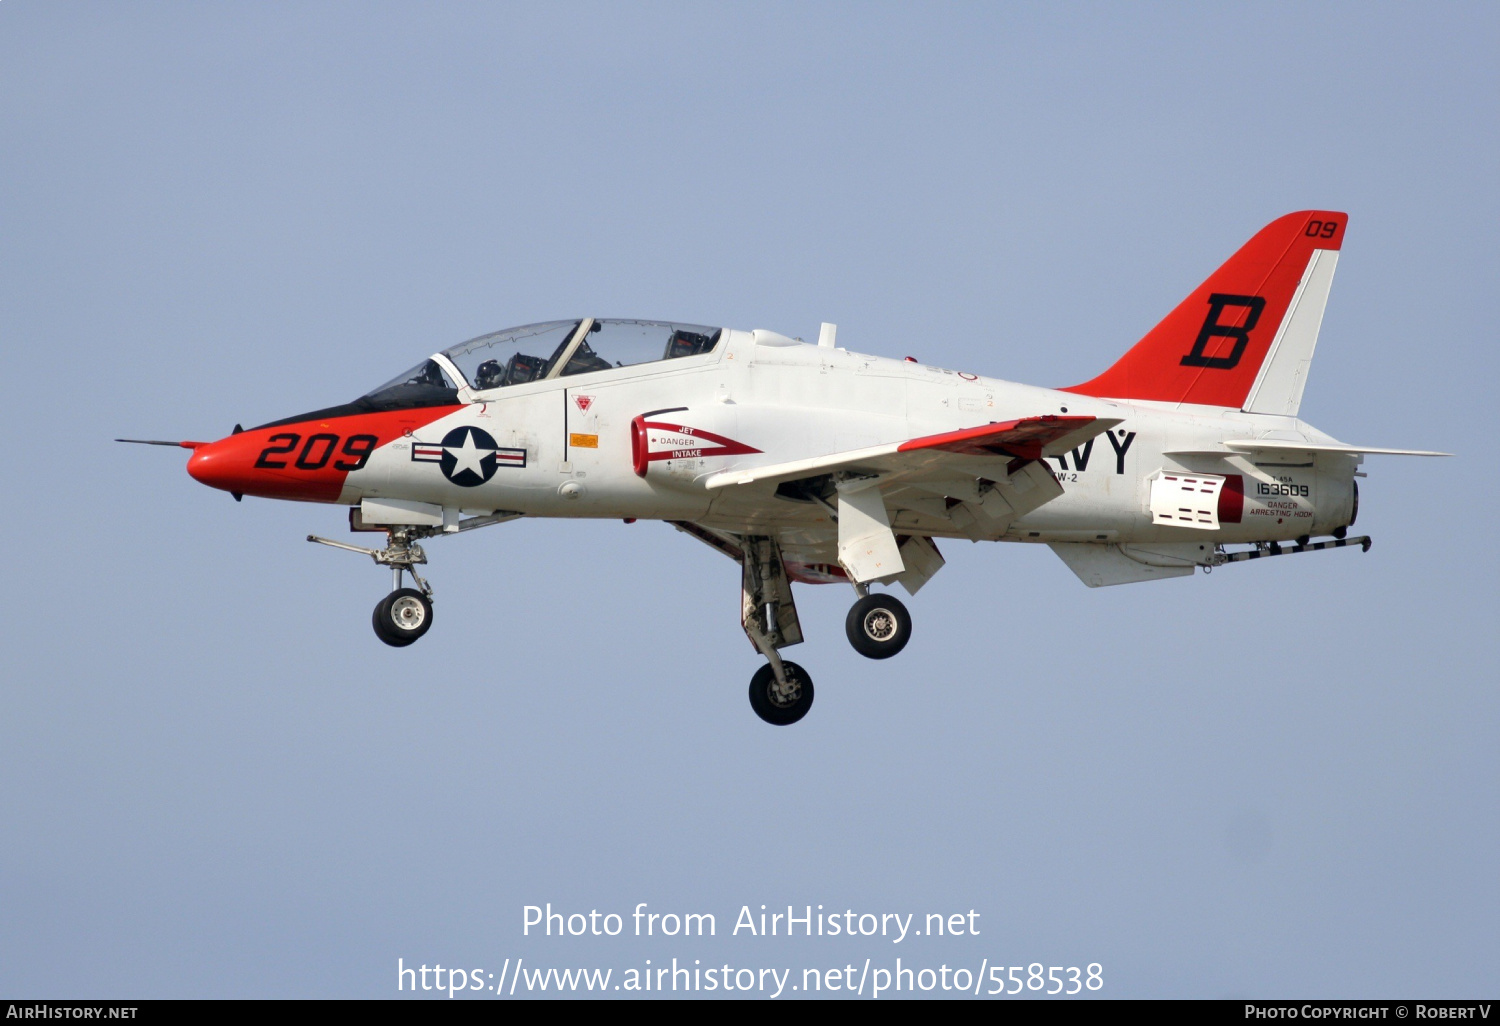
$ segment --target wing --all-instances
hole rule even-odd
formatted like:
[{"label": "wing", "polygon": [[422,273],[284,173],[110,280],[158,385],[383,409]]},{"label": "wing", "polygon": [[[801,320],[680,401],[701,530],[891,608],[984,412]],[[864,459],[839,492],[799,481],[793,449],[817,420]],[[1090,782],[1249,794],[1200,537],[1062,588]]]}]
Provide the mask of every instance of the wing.
[{"label": "wing", "polygon": [[777,484],[779,494],[822,504],[837,520],[837,560],[849,577],[858,582],[898,579],[914,591],[941,563],[941,556],[896,535],[962,534],[976,541],[1001,537],[1014,520],[1059,496],[1064,489],[1041,458],[1066,452],[1120,423],[1119,419],[1048,415],[992,424],[795,461],[724,471],[707,479],[709,489]]},{"label": "wing", "polygon": [[784,463],[725,471],[707,478],[707,489],[818,476],[838,470],[856,470],[911,478],[934,468],[958,476],[982,476],[997,464],[1004,466],[1062,454],[1120,423],[1120,419],[1049,415],[991,424]]}]

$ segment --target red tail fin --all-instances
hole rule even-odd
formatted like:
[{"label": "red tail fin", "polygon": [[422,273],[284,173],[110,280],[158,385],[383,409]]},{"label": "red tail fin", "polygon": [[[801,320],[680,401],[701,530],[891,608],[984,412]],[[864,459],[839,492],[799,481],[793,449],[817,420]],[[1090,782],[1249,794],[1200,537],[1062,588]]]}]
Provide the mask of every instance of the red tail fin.
[{"label": "red tail fin", "polygon": [[1329,211],[1304,211],[1283,216],[1261,230],[1107,371],[1090,381],[1062,390],[1099,397],[1149,400],[1240,408],[1249,394],[1317,250],[1340,250],[1348,215]]}]

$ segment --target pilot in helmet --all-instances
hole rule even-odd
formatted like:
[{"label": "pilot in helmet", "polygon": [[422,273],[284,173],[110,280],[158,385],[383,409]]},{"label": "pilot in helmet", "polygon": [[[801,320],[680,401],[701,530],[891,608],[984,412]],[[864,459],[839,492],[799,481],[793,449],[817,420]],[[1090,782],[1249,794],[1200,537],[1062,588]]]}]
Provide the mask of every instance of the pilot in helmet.
[{"label": "pilot in helmet", "polygon": [[503,368],[496,360],[490,359],[481,363],[476,370],[474,386],[478,391],[500,387],[503,374]]}]

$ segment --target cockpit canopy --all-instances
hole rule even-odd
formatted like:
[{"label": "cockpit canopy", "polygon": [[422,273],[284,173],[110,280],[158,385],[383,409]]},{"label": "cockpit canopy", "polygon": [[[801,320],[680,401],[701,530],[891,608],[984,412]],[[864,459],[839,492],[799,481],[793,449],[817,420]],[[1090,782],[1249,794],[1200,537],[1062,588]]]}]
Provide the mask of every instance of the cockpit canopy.
[{"label": "cockpit canopy", "polygon": [[587,318],[526,325],[484,335],[444,350],[362,397],[380,410],[458,403],[461,389],[481,392],[534,381],[594,372],[703,354],[712,351],[721,337],[722,329],[667,322]]}]

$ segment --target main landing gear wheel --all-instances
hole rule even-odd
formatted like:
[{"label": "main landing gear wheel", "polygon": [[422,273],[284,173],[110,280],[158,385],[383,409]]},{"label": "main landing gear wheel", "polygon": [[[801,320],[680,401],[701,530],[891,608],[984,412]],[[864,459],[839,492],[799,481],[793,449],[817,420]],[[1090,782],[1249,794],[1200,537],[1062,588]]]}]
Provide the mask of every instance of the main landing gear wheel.
[{"label": "main landing gear wheel", "polygon": [[430,628],[433,614],[430,601],[422,592],[409,588],[402,588],[392,592],[378,603],[373,614],[373,626],[376,634],[385,643],[394,647],[404,647],[416,641]]},{"label": "main landing gear wheel", "polygon": [[870,594],[860,599],[852,606],[846,619],[846,633],[851,644],[857,652],[871,659],[883,659],[896,655],[905,647],[911,635],[911,618],[903,603],[888,594]]},{"label": "main landing gear wheel", "polygon": [[775,725],[789,725],[803,718],[811,707],[814,697],[813,683],[805,670],[797,664],[786,660],[781,660],[788,683],[784,686],[779,684],[770,664],[763,665],[753,676],[749,686],[749,701],[755,713],[766,722]]}]

